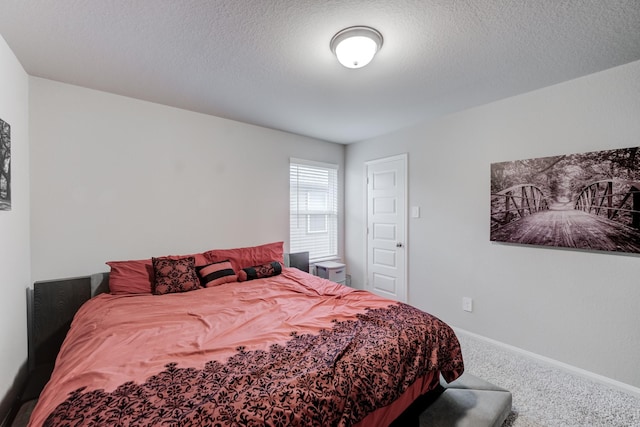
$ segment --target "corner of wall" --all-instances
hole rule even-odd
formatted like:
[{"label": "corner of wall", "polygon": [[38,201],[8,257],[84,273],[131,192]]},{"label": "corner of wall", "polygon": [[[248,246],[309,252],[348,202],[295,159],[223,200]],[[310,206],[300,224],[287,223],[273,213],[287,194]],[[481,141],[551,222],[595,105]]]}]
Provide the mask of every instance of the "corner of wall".
[{"label": "corner of wall", "polygon": [[[20,385],[20,378],[27,355],[27,322],[25,288],[30,287],[31,273],[30,248],[30,168],[29,145],[29,78],[24,69],[4,39],[0,35],[0,84],[3,88],[3,95],[0,99],[0,118],[10,125],[11,165],[11,210],[0,211],[0,233],[3,237],[0,241],[0,259],[4,260],[3,267],[0,271],[0,290],[3,296],[0,300],[0,324],[5,325],[0,331],[0,367],[0,400],[5,410],[5,401],[15,394]],[[7,414],[0,413],[0,418]]]}]

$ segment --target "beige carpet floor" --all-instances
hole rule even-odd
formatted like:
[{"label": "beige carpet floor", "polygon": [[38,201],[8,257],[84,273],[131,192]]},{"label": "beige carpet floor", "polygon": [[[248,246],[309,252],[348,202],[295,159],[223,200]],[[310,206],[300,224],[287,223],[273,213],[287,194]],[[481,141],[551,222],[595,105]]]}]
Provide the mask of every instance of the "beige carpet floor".
[{"label": "beige carpet floor", "polygon": [[640,397],[594,382],[543,362],[492,344],[462,332],[457,332],[462,347],[466,371],[472,374],[511,391],[513,396],[512,411],[502,427],[640,427]]}]

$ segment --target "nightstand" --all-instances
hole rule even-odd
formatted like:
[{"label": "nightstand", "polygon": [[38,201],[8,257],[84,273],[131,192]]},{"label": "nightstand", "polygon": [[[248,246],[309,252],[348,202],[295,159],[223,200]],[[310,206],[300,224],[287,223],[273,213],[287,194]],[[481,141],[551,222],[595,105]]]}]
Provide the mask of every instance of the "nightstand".
[{"label": "nightstand", "polygon": [[320,262],[315,264],[316,268],[316,272],[317,276],[339,283],[345,285],[346,283],[346,268],[345,264],[329,261],[325,262]]}]

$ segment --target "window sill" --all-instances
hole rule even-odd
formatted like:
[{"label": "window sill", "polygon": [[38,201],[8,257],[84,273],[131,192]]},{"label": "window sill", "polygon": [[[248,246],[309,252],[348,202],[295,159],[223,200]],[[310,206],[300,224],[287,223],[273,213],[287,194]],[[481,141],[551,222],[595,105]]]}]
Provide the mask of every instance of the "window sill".
[{"label": "window sill", "polygon": [[317,264],[316,263],[328,261],[342,262],[342,261],[341,257],[337,256],[333,257],[331,257],[319,258],[311,260],[310,258],[309,263],[311,265]]}]

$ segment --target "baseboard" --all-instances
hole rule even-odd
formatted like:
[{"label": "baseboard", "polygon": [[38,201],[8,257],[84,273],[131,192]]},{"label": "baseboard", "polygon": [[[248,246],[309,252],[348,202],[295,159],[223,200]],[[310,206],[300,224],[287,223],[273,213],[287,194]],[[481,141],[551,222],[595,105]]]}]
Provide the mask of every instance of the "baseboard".
[{"label": "baseboard", "polygon": [[0,427],[8,427],[11,421],[19,409],[20,396],[26,385],[28,378],[28,369],[27,362],[24,362],[21,367],[20,367],[12,385],[8,390],[5,395],[0,401]]},{"label": "baseboard", "polygon": [[544,363],[558,368],[573,374],[627,393],[640,398],[640,388],[622,382],[617,380],[576,367],[517,347],[456,327],[454,327],[455,332],[463,334],[494,345],[504,349]]}]

